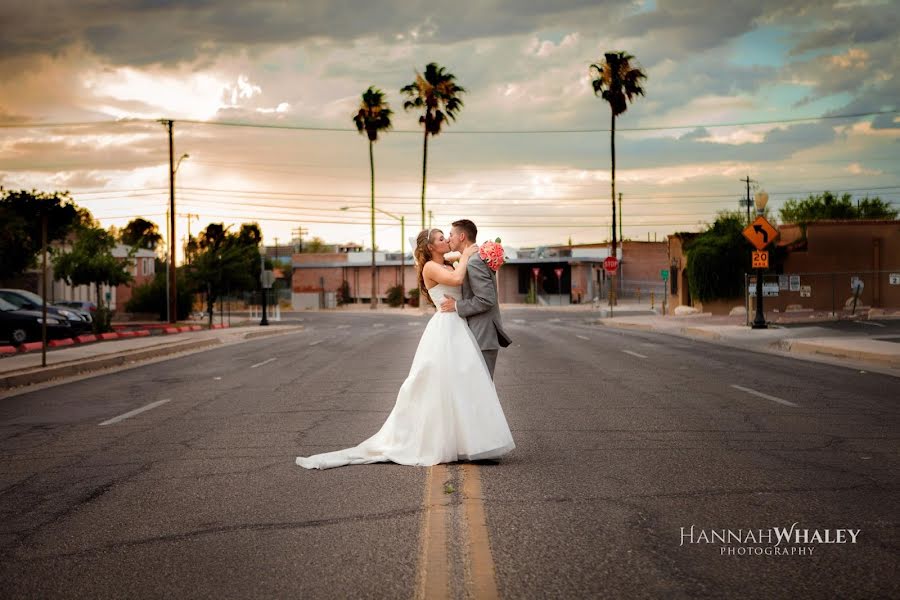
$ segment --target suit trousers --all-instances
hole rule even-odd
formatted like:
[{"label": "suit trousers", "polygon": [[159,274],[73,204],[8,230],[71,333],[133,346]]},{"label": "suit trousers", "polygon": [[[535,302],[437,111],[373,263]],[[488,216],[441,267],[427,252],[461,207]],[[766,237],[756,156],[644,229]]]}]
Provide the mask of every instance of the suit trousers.
[{"label": "suit trousers", "polygon": [[493,379],[497,359],[499,350],[498,352],[497,348],[492,350],[481,350],[488,368],[492,379]]}]

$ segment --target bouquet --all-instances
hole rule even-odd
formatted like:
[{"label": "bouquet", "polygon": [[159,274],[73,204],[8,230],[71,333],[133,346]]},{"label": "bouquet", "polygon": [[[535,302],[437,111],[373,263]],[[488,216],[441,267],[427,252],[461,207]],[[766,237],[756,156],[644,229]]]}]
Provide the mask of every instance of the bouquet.
[{"label": "bouquet", "polygon": [[504,250],[501,244],[501,239],[497,237],[495,241],[488,241],[482,244],[479,249],[479,255],[485,262],[492,271],[497,272],[504,263],[505,259]]}]

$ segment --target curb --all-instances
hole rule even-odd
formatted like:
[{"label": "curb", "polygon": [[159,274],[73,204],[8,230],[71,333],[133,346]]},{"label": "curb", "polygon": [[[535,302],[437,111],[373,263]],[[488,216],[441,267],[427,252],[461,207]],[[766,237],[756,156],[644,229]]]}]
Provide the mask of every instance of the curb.
[{"label": "curb", "polygon": [[849,350],[797,340],[783,340],[777,346],[791,353],[816,355],[871,362],[893,368],[900,368],[900,355],[894,356],[862,350]]},{"label": "curb", "polygon": [[722,338],[721,334],[715,331],[698,327],[685,327],[678,330],[681,334],[687,337],[698,337],[716,340],[721,340]]},{"label": "curb", "polygon": [[64,377],[121,365],[139,360],[152,358],[222,344],[221,340],[217,338],[202,340],[195,340],[154,348],[150,348],[109,356],[57,365],[0,377],[0,390],[9,390],[13,388],[45,382],[57,378]]}]

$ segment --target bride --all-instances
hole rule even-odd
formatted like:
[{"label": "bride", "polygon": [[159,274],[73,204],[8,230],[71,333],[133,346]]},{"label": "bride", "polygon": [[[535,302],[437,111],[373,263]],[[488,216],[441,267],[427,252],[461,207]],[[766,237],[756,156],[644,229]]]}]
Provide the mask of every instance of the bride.
[{"label": "bride", "polygon": [[[405,465],[428,466],[460,460],[476,460],[497,458],[511,451],[515,446],[491,377],[477,342],[464,319],[455,312],[438,312],[430,319],[422,335],[408,376],[400,388],[394,408],[379,431],[356,447],[307,457],[297,457],[296,464],[305,468],[327,469],[346,465],[391,462]],[[474,244],[465,251],[455,269],[444,265],[444,255],[451,250],[441,230],[432,229],[419,232],[415,252],[420,291],[433,307],[445,297],[461,298],[460,286],[465,276],[467,263],[479,248]]]}]

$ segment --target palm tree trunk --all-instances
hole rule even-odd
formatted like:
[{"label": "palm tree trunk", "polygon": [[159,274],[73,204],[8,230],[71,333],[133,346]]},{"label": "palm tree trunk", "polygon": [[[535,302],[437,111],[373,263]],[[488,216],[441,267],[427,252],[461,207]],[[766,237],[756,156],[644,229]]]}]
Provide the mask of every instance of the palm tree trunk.
[{"label": "palm tree trunk", "polygon": [[615,184],[615,115],[613,112],[611,120],[611,187],[612,209],[612,255],[617,258],[616,249],[617,251],[616,228],[616,206],[615,197],[616,199]]},{"label": "palm tree trunk", "polygon": [[[617,258],[616,223],[616,203],[615,180],[615,111],[612,111],[611,122],[611,187],[612,209],[612,256]],[[616,273],[611,277],[610,306],[617,305],[615,292],[616,280]]]},{"label": "palm tree trunk", "polygon": [[376,273],[375,234],[375,197],[374,174],[373,141],[369,139],[370,175],[371,203],[371,242],[372,246],[371,255],[371,295],[370,308],[374,310],[377,304]]},{"label": "palm tree trunk", "polygon": [[426,217],[425,202],[426,180],[428,146],[428,131],[426,126],[425,131],[424,142],[423,159],[422,180],[421,203],[421,207],[422,229],[426,229]]}]

